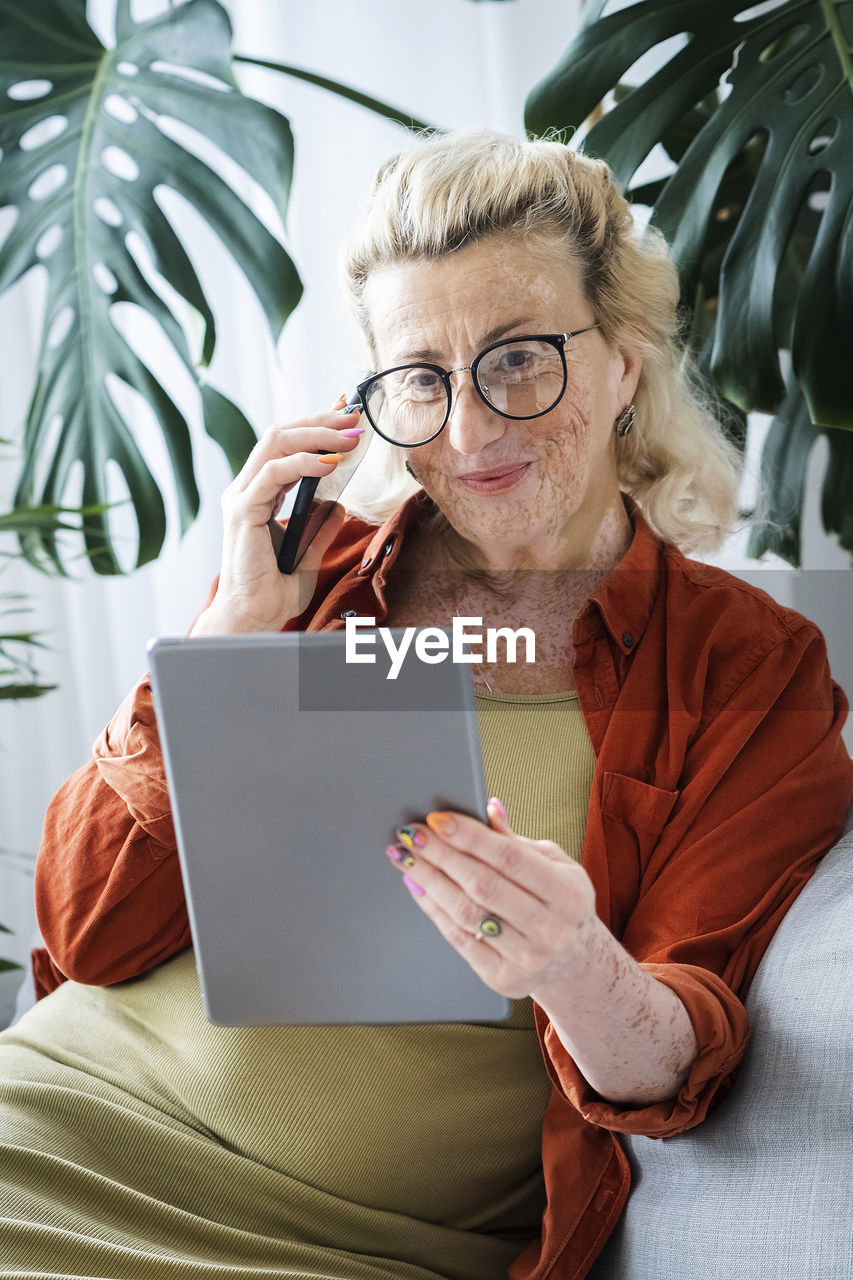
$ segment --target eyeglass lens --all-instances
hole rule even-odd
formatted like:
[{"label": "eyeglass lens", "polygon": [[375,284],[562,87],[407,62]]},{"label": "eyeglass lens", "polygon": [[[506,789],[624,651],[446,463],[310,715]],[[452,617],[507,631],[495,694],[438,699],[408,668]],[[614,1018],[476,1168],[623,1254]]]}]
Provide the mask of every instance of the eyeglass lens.
[{"label": "eyeglass lens", "polygon": [[[481,394],[494,410],[507,417],[525,419],[545,413],[559,401],[564,385],[564,367],[560,352],[550,343],[532,340],[503,343],[487,351],[480,359],[475,374]],[[382,434],[396,443],[409,446],[428,440],[440,430],[450,413],[450,391],[445,381],[431,366],[415,364],[390,371],[374,381],[367,393],[366,406],[369,416]]]}]

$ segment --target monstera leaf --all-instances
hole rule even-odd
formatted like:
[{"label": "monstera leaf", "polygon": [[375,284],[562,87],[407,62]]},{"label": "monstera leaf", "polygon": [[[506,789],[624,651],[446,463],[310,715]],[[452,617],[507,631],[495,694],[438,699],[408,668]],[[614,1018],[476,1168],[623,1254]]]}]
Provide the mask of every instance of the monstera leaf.
[{"label": "monstera leaf", "polygon": [[[780,0],[749,7],[741,0],[643,0],[602,18],[606,0],[590,0],[581,31],[558,66],[527,98],[526,125],[533,134],[579,126],[645,53],[676,37],[684,37],[659,70],[638,86],[621,85],[615,106],[601,115],[581,144],[585,152],[605,158],[630,198],[653,204],[652,219],[672,243],[686,298],[693,308],[693,334],[701,365],[723,396],[742,408],[780,413],[779,425],[769,436],[765,467],[771,484],[791,475],[792,441],[799,457],[816,424],[825,428],[853,428],[853,401],[846,369],[853,318],[853,73],[853,0]],[[656,144],[662,142],[677,167],[668,180],[633,188],[630,181]],[[842,499],[837,486],[824,489],[824,516],[850,548],[853,492]],[[790,533],[765,537],[791,559],[799,540]],[[847,457],[841,431],[828,431],[834,455]],[[791,487],[771,500],[771,510],[789,509]],[[783,352],[789,352],[794,379],[786,378]]]},{"label": "monstera leaf", "polygon": [[[757,558],[769,549],[795,565],[801,564],[801,518],[806,495],[805,486],[809,454],[821,432],[812,423],[798,384],[792,380],[782,406],[771,424],[762,453],[763,489],[748,545],[749,554]],[[825,530],[837,535],[842,547],[853,549],[853,431],[826,428],[823,432],[829,443],[829,459],[823,484],[821,511]]]},{"label": "monstera leaf", "polygon": [[[210,140],[263,188],[283,216],[286,207],[293,160],[291,131],[285,117],[240,93],[231,71],[230,22],[217,0],[191,0],[148,22],[133,22],[129,0],[118,0],[115,48],[106,49],[86,22],[84,0],[0,0],[0,207],[12,206],[17,216],[0,247],[0,292],[39,263],[48,271],[47,303],[36,383],[25,426],[25,460],[16,497],[16,506],[59,506],[73,469],[82,469],[82,504],[104,509],[110,463],[119,465],[139,525],[138,564],[154,559],[163,544],[166,522],[163,498],[117,402],[108,374],[141,395],[152,410],[174,473],[182,529],[191,522],[199,507],[188,424],[180,408],[116,325],[120,304],[134,304],[153,318],[199,388],[206,431],[222,446],[233,468],[239,467],[256,437],[240,410],[204,380],[216,341],[213,315],[187,251],[160,206],[159,190],[168,187],[189,202],[209,224],[250,282],[276,339],[302,290],[289,255],[230,185],[195,151],[194,136]],[[98,573],[119,572],[105,513],[84,521],[88,553]],[[199,319],[200,349],[194,353],[184,327],[167,299],[171,289]],[[51,534],[33,530],[27,537],[31,554],[40,546],[60,562]]]}]

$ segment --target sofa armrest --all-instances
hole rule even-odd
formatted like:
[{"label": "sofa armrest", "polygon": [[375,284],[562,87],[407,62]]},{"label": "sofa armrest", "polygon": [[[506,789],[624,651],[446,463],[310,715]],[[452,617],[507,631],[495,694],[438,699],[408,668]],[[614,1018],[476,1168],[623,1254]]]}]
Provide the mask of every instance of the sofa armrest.
[{"label": "sofa armrest", "polygon": [[853,810],[843,836],[823,860],[781,924],[760,965],[746,1001],[753,1035],[733,1090],[699,1127],[672,1139],[623,1138],[632,1171],[633,1187],[625,1212],[590,1274],[591,1280],[690,1280],[707,1273],[746,1280],[844,1280],[853,1275],[853,1176],[853,1109],[850,1104],[850,1037],[853,1020]]}]

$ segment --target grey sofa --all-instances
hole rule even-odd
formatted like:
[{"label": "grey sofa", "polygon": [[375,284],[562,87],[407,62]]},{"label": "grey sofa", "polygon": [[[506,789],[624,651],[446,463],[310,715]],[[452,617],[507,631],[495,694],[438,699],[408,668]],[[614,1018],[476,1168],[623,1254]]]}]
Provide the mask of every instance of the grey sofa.
[{"label": "grey sofa", "polygon": [[824,859],[778,929],[754,979],[746,1003],[754,1033],[733,1091],[698,1128],[671,1139],[623,1138],[633,1174],[633,1187],[624,1215],[591,1272],[591,1280],[813,1280],[853,1280],[853,829],[849,817],[845,834]]}]

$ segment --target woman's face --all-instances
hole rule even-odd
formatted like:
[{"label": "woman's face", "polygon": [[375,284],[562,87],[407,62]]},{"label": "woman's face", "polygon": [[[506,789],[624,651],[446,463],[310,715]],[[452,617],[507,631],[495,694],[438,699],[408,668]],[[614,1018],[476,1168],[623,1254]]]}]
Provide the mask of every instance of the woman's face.
[{"label": "woman's face", "polygon": [[[408,465],[481,564],[489,568],[567,568],[588,564],[617,525],[624,541],[626,519],[619,495],[615,458],[614,420],[632,398],[641,368],[637,356],[608,346],[597,328],[571,339],[564,347],[568,378],[565,394],[552,411],[531,420],[512,420],[499,416],[478,396],[469,372],[453,373],[453,410],[444,431],[432,442],[407,451]],[[575,331],[597,321],[582,289],[579,271],[560,249],[541,240],[524,241],[508,235],[496,235],[440,259],[379,269],[368,280],[366,298],[380,369],[423,359],[451,370],[469,364],[484,347],[505,337]]]}]

